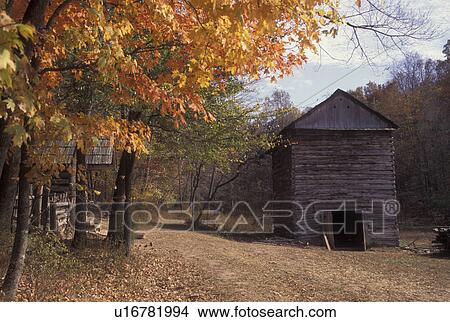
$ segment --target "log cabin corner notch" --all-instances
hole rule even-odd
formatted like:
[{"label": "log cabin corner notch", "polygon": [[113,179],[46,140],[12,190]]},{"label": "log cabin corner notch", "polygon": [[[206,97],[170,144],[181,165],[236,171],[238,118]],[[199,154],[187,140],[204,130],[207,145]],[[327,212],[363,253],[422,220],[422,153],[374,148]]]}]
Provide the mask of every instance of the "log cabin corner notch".
[{"label": "log cabin corner notch", "polygon": [[[395,246],[399,245],[399,235],[396,214],[387,213],[384,203],[396,200],[393,135],[392,131],[398,128],[396,124],[378,112],[370,108],[346,92],[338,89],[327,99],[284,128],[280,133],[284,143],[272,150],[272,160],[273,192],[275,200],[292,200],[298,202],[304,210],[293,209],[294,217],[273,219],[277,227],[276,232],[292,234],[300,240],[316,244],[330,243],[332,248],[347,247],[365,249],[366,245]],[[345,201],[346,209],[338,208]],[[342,233],[344,226],[349,233]],[[341,224],[344,217],[346,224]],[[284,226],[290,229],[279,228]]]}]

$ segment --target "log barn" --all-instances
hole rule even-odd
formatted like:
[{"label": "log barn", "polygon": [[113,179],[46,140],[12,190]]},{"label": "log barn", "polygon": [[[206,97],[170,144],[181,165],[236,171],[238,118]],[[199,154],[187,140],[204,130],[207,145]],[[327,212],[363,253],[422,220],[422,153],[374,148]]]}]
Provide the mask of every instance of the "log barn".
[{"label": "log barn", "polygon": [[399,242],[397,219],[398,205],[396,201],[393,132],[398,126],[378,112],[370,108],[346,92],[339,89],[329,97],[283,129],[280,134],[282,141],[272,152],[273,188],[274,199],[280,201],[294,201],[285,204],[291,210],[284,215],[274,217],[275,232],[292,235],[302,241],[317,244],[325,244],[330,248],[341,248],[364,249],[370,245],[387,246],[397,246]]}]

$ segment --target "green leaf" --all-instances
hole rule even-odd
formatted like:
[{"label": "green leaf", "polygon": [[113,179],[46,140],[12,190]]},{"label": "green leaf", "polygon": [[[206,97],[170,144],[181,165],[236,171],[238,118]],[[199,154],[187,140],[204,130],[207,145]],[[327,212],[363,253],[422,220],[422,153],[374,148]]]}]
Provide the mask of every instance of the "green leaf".
[{"label": "green leaf", "polygon": [[27,39],[27,40],[32,38],[35,32],[35,28],[33,26],[24,24],[18,24],[17,27],[18,32],[23,38]]},{"label": "green leaf", "polygon": [[74,185],[76,189],[76,190],[81,191],[87,190],[86,189],[86,187],[85,186],[78,183],[74,183]]},{"label": "green leaf", "polygon": [[10,98],[3,100],[4,103],[6,103],[6,108],[12,112],[14,112],[16,105],[14,101]]},{"label": "green leaf", "polygon": [[7,87],[11,88],[12,86],[12,79],[10,73],[5,69],[0,69],[0,81],[5,84],[6,84]]},{"label": "green leaf", "polygon": [[16,66],[13,60],[12,60],[10,51],[4,48],[0,54],[0,69],[7,69],[8,67],[13,71],[15,71],[16,70]]},{"label": "green leaf", "polygon": [[21,52],[25,51],[24,50],[24,45],[22,41],[18,38],[14,38],[12,41],[12,47],[17,49]]},{"label": "green leaf", "polygon": [[19,147],[28,140],[29,136],[29,135],[23,126],[19,124],[10,124],[4,131],[12,136],[12,141],[13,145]]},{"label": "green leaf", "polygon": [[94,146],[96,146],[100,144],[100,141],[98,137],[94,136],[93,138],[92,136],[92,142]]}]

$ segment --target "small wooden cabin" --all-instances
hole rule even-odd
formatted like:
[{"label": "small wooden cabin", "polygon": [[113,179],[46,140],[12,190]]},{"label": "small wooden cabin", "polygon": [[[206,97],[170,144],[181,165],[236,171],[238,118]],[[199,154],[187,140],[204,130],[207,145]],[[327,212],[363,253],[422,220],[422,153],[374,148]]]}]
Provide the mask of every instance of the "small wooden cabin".
[{"label": "small wooden cabin", "polygon": [[[90,187],[94,187],[92,173],[107,170],[114,167],[114,150],[109,140],[100,138],[98,144],[89,150],[85,158],[86,165],[88,184]],[[54,157],[56,162],[75,168],[76,166],[76,159],[75,154],[76,150],[74,140],[67,143],[59,143],[57,153]],[[75,177],[68,172],[64,171],[59,174],[58,178],[52,178],[51,193],[55,194],[72,192],[74,195],[74,187]]]},{"label": "small wooden cabin", "polygon": [[331,248],[358,248],[365,249],[366,245],[395,246],[399,244],[399,236],[397,224],[396,199],[394,160],[393,131],[399,127],[381,114],[375,111],[344,91],[338,89],[327,99],[304,114],[281,131],[283,143],[272,151],[273,173],[273,192],[275,200],[296,201],[296,205],[289,205],[295,216],[275,217],[276,231],[288,233],[305,242],[331,245]]}]

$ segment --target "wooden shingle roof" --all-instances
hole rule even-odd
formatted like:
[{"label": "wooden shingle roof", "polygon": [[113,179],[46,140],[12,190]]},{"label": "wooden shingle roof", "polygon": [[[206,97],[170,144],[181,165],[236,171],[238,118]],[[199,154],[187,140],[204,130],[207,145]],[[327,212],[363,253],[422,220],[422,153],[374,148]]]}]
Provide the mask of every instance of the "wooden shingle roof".
[{"label": "wooden shingle roof", "polygon": [[[98,144],[89,151],[86,156],[86,164],[92,166],[108,166],[113,164],[114,152],[113,147],[108,139],[99,139]],[[56,152],[54,152],[54,158],[57,163],[66,164],[70,164],[75,156],[75,141],[70,141],[68,142],[57,142],[58,147]]]},{"label": "wooden shingle roof", "polygon": [[111,165],[113,162],[113,157],[114,153],[113,148],[109,140],[105,139],[100,139],[98,144],[86,155],[86,161],[87,165]]},{"label": "wooden shingle roof", "polygon": [[380,113],[369,107],[345,91],[338,89],[327,99],[320,103],[284,128],[281,132],[294,129],[312,129],[335,130],[393,130],[399,128],[396,124]]}]

